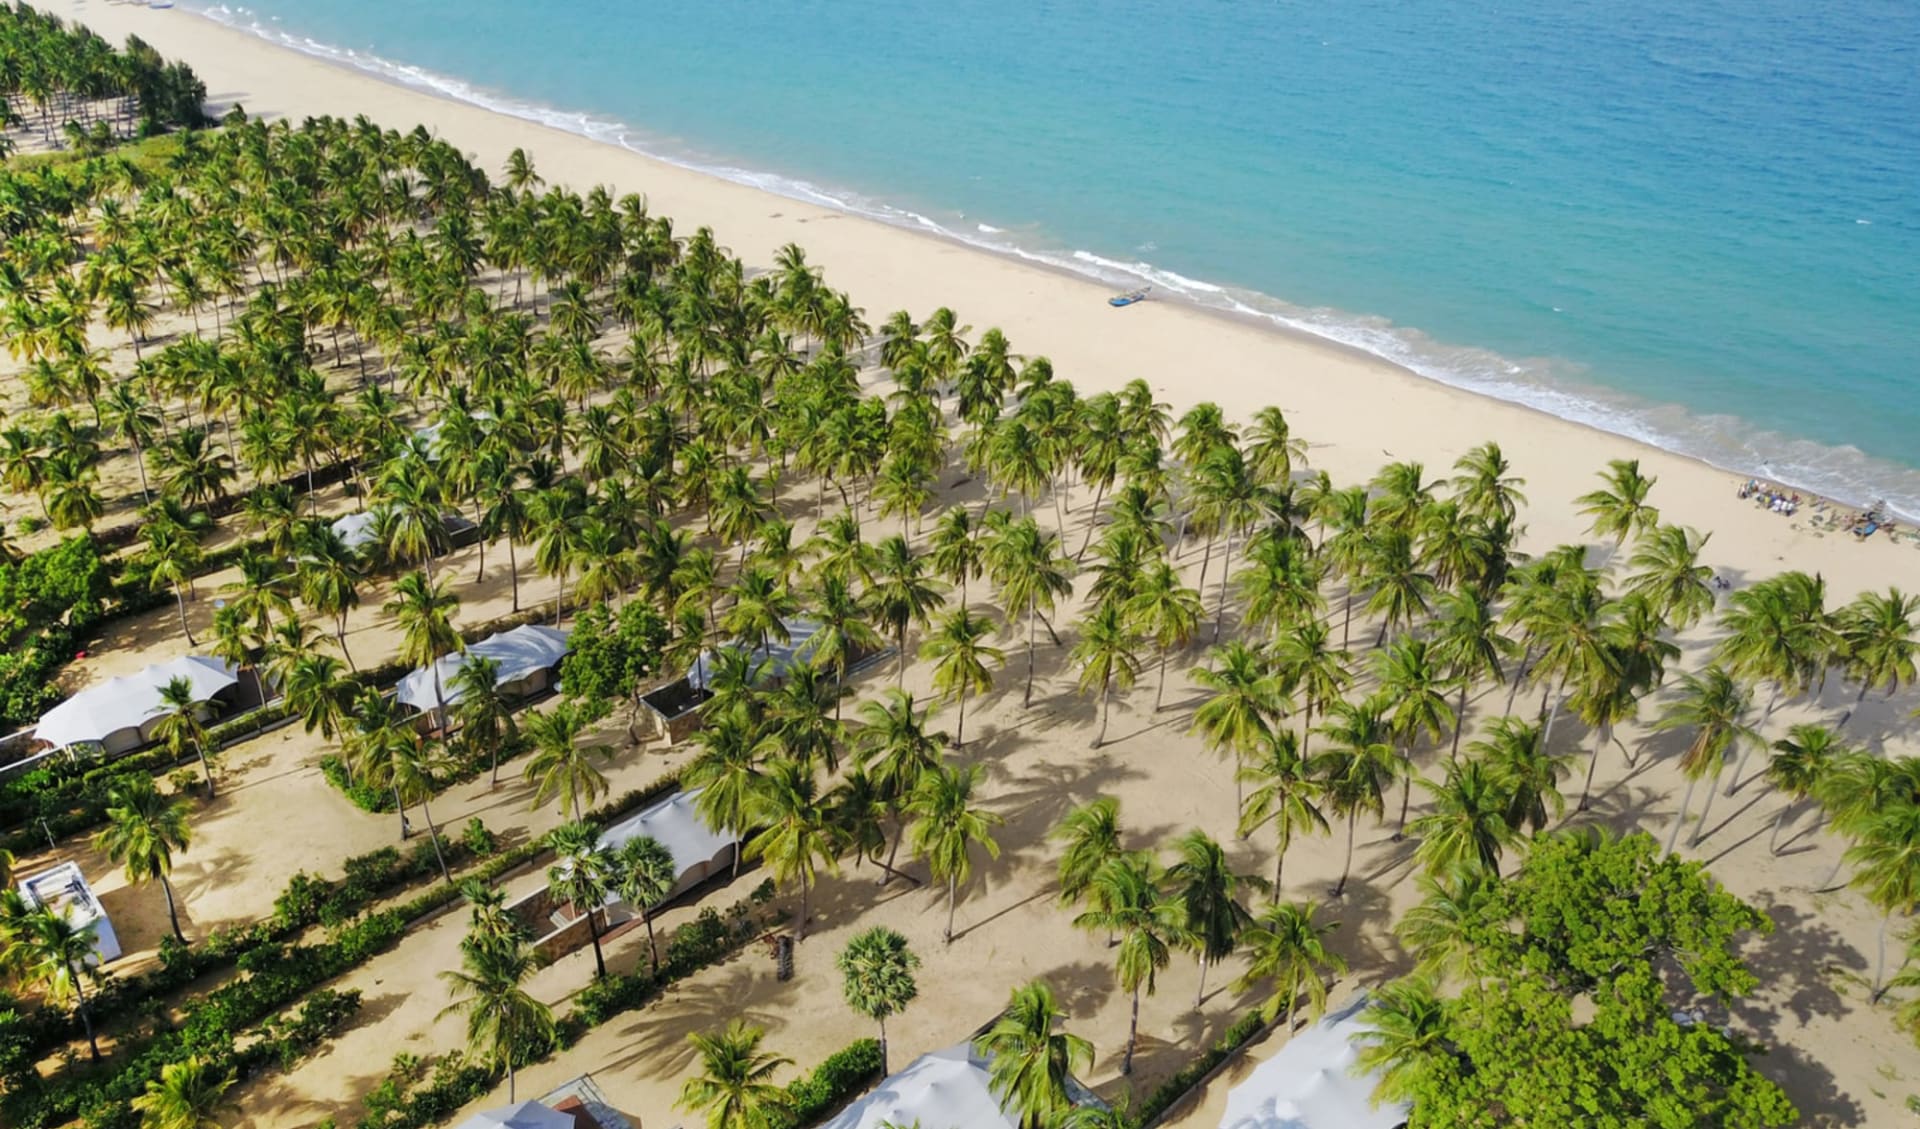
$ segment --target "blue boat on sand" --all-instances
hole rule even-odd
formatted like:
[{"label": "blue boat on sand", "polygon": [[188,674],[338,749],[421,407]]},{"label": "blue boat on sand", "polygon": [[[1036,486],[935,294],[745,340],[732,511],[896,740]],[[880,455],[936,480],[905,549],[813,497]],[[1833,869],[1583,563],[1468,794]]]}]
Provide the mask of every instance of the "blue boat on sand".
[{"label": "blue boat on sand", "polygon": [[1146,300],[1153,287],[1147,286],[1126,293],[1115,295],[1109,299],[1109,304],[1114,307],[1125,307]]}]

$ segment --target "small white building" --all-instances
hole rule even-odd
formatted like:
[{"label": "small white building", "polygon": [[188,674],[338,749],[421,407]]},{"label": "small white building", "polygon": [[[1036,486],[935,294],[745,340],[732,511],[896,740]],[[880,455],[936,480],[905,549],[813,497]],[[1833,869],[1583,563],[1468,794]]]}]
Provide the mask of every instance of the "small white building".
[{"label": "small white building", "polygon": [[1293,1036],[1288,1043],[1230,1091],[1220,1129],[1398,1129],[1408,1121],[1409,1106],[1393,1103],[1373,1104],[1372,1097],[1379,1076],[1355,1070],[1358,1048],[1354,1039],[1369,1028],[1363,1019],[1369,998],[1364,991],[1308,1029]]},{"label": "small white building", "polygon": [[20,892],[29,905],[46,908],[59,915],[77,930],[93,929],[94,964],[103,965],[122,956],[122,950],[107,915],[75,862],[65,862],[25,878],[19,885]]},{"label": "small white building", "polygon": [[[872,1090],[822,1125],[820,1129],[878,1129],[919,1125],[920,1129],[1019,1129],[1019,1117],[1005,1109],[991,1090],[988,1059],[976,1053],[969,1041],[923,1055],[876,1085]],[[1098,1099],[1071,1077],[1067,1083],[1068,1098],[1077,1106],[1098,1104]]]}]

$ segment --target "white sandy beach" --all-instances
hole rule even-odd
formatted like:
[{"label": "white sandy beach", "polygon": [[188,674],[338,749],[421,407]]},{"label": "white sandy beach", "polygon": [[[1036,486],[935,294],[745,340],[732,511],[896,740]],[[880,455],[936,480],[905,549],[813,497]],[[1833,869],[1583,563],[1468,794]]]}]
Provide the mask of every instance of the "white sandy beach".
[{"label": "white sandy beach", "polygon": [[[1166,301],[1112,310],[1104,287],[1061,272],[759,191],[323,62],[187,13],[87,0],[35,0],[117,42],[133,33],[200,73],[218,110],[239,102],[252,117],[364,116],[402,131],[420,122],[496,171],[513,148],[525,148],[548,183],[639,192],[684,235],[703,225],[752,266],[792,241],[878,324],[891,310],[951,307],[977,332],[997,325],[1024,356],[1044,355],[1085,394],[1145,378],[1176,411],[1212,399],[1237,419],[1276,403],[1311,446],[1310,461],[1343,484],[1367,479],[1387,460],[1422,460],[1433,478],[1476,443],[1497,439],[1526,483],[1526,549],[1591,539],[1575,502],[1609,459],[1635,456],[1658,481],[1652,499],[1666,521],[1713,532],[1704,558],[1736,586],[1791,568],[1823,574],[1834,606],[1864,590],[1913,585],[1920,541],[1816,530],[1812,504],[1789,519],[1735,499],[1736,475],[1602,432],[1446,387],[1350,349]],[[1007,819],[1005,860],[988,867],[960,910],[961,939],[943,947],[944,900],[896,885],[878,894],[868,870],[822,884],[796,982],[778,984],[758,947],[597,1030],[564,1054],[521,1074],[522,1099],[589,1070],[616,1104],[647,1127],[695,1123],[670,1107],[692,1058],[683,1037],[739,1013],[768,1028],[768,1047],[808,1067],[869,1029],[844,1007],[830,958],[854,931],[882,921],[906,933],[923,959],[921,999],[891,1027],[894,1065],[966,1037],[1026,978],[1047,976],[1100,1054],[1089,1082],[1112,1094],[1127,1014],[1102,942],[1077,932],[1054,902],[1047,828],[1072,803],[1115,794],[1136,845],[1158,844],[1195,825],[1232,842],[1232,773],[1184,732],[1192,694],[1177,675],[1164,714],[1152,714],[1150,679],[1113,713],[1114,743],[1095,755],[1085,749],[1094,708],[1074,691],[1063,653],[1046,653],[1033,711],[1022,711],[1013,675],[968,714],[969,754],[992,764],[990,798]],[[1716,830],[1696,852],[1730,888],[1767,912],[1779,928],[1749,950],[1763,985],[1730,1019],[1770,1046],[1761,1063],[1817,1125],[1911,1124],[1906,1097],[1920,1090],[1920,1052],[1884,1010],[1864,1002],[1879,917],[1852,893],[1812,894],[1839,852],[1832,836],[1808,835],[1779,857],[1766,848],[1780,799],[1756,783],[1715,807]],[[286,730],[234,752],[230,789],[180,868],[194,932],[263,915],[292,869],[336,867],[341,856],[391,842],[392,820],[355,811],[318,777],[319,740]],[[396,1051],[443,1054],[461,1041],[434,973],[451,962],[461,919],[451,915],[342,979],[368,993],[367,1018],[293,1071],[237,1092],[246,1126],[310,1125],[328,1115],[350,1125]],[[1343,923],[1337,946],[1356,966],[1334,997],[1401,968],[1389,923],[1415,899],[1406,849],[1363,821],[1353,890],[1326,915]],[[1193,1011],[1194,963],[1181,956],[1142,1009],[1142,1073],[1152,1084],[1194,1055],[1252,1001],[1216,975],[1206,1009]],[[1666,748],[1630,767],[1612,750],[1601,756],[1594,821],[1663,833],[1685,786]],[[558,821],[552,810],[529,814],[516,776],[514,787],[461,786],[435,802],[437,818],[455,825],[478,813],[505,836],[542,833]],[[124,626],[87,673],[100,678],[179,648],[169,607]],[[128,890],[118,873],[100,883],[135,950],[151,949],[165,925],[153,890]],[[1342,837],[1299,840],[1287,857],[1290,895],[1319,895],[1340,871]],[[1914,754],[1911,692],[1864,708],[1856,725],[1890,754]],[[1169,1125],[1213,1129],[1230,1082],[1284,1041],[1276,1033]],[[506,610],[497,558],[484,585],[469,584],[471,552],[454,558],[468,623]],[[587,982],[592,957],[580,952],[539,974],[534,992],[556,1003]],[[373,599],[352,618],[355,653],[390,653],[391,629]],[[623,759],[614,790],[640,785],[682,756]],[[1782,708],[1774,730],[1851,701],[1852,690],[1834,685],[1821,705]],[[1271,843],[1263,837],[1231,844],[1242,869],[1266,870]],[[631,933],[608,949],[617,969],[643,959]],[[705,895],[717,907],[744,896],[757,874]],[[1703,627],[1683,639],[1694,669],[1711,634]],[[853,686],[864,697],[892,684],[890,669]],[[1476,722],[1500,708],[1497,689],[1477,702]],[[908,668],[907,688],[927,692],[925,665]],[[1620,730],[1628,746],[1646,737],[1640,724]],[[552,590],[529,581],[527,600]]]}]

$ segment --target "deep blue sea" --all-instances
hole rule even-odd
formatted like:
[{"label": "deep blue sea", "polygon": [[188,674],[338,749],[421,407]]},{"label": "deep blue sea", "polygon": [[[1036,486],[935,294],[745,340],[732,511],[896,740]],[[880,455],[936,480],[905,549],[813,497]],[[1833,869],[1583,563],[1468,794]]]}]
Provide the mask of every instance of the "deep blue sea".
[{"label": "deep blue sea", "polygon": [[1344,0],[1340,4],[1207,0],[1119,5],[1057,0],[764,0],[519,2],[501,0],[257,0],[209,14],[316,54],[774,189],[1068,266],[1120,285],[1142,278],[1201,303],[1252,311],[1372,350],[1426,374],[1860,503],[1879,496],[1920,518],[1920,7],[1911,0],[1700,0],[1683,6],[1639,0]]}]

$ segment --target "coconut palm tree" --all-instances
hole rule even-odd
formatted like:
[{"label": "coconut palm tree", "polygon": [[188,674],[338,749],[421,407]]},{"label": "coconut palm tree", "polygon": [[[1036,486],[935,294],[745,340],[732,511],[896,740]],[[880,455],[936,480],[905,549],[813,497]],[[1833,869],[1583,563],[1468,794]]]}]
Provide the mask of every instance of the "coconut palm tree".
[{"label": "coconut palm tree", "polygon": [[360,604],[360,586],[366,576],[357,555],[331,526],[323,523],[314,523],[305,527],[297,537],[296,580],[301,599],[312,611],[331,618],[335,628],[335,637],[351,669],[353,662],[346,640],[348,614]]},{"label": "coconut palm tree", "polygon": [[524,778],[537,786],[531,807],[537,808],[550,799],[558,799],[562,816],[571,813],[573,820],[581,820],[583,803],[592,801],[608,791],[608,780],[593,762],[611,760],[612,750],[600,745],[581,745],[579,739],[594,718],[585,705],[565,699],[546,711],[529,712],[524,729],[536,752],[524,769]]},{"label": "coconut palm tree", "polygon": [[[1030,517],[1009,523],[987,541],[986,570],[996,588],[1010,624],[1015,615],[1024,614],[1028,620],[1027,645],[1027,672],[1022,707],[1031,707],[1037,627],[1061,598],[1072,594],[1071,561],[1062,554],[1056,536],[1042,532],[1036,522]],[[1057,646],[1059,640],[1048,623],[1049,634]]]},{"label": "coconut palm tree", "polygon": [[395,620],[401,635],[397,657],[400,662],[432,671],[435,699],[435,725],[444,727],[448,718],[438,661],[447,654],[465,650],[465,643],[452,625],[452,617],[460,608],[460,601],[444,580],[434,581],[423,572],[414,572],[401,577],[394,586],[394,597],[383,606],[383,612]]},{"label": "coconut palm tree", "polygon": [[1379,694],[1360,703],[1336,702],[1319,731],[1333,747],[1313,761],[1319,768],[1325,802],[1329,810],[1347,819],[1346,859],[1341,878],[1330,894],[1339,898],[1350,875],[1358,813],[1365,811],[1377,816],[1383,813],[1385,790],[1397,774],[1401,765],[1391,742],[1392,731],[1386,716],[1388,705]]},{"label": "coconut palm tree", "polygon": [[642,920],[647,931],[651,972],[658,973],[658,953],[654,938],[653,911],[672,891],[679,878],[678,868],[670,851],[656,839],[642,835],[629,840],[618,849],[613,860],[614,890]]},{"label": "coconut palm tree", "polygon": [[[1695,784],[1704,777],[1715,783],[1737,743],[1758,740],[1757,731],[1744,722],[1751,701],[1748,692],[1723,668],[1714,664],[1698,675],[1683,673],[1680,695],[1668,704],[1654,724],[1655,730],[1691,729],[1694,736],[1680,759],[1680,769],[1690,782],[1666,849],[1671,853],[1677,840],[1679,826],[1685,821]],[[1712,800],[1712,787],[1689,842],[1690,847],[1699,843]]]},{"label": "coconut palm tree", "polygon": [[1450,483],[1453,497],[1465,515],[1489,524],[1514,521],[1519,506],[1526,504],[1527,499],[1521,490],[1526,480],[1509,474],[1511,467],[1497,443],[1489,441],[1473,448],[1453,463],[1457,473]]},{"label": "coconut palm tree", "polygon": [[1283,634],[1273,653],[1281,686],[1291,693],[1297,693],[1302,710],[1300,749],[1302,757],[1307,757],[1316,713],[1322,714],[1342,698],[1353,680],[1348,652],[1331,648],[1329,627],[1315,618],[1292,626]]},{"label": "coconut palm tree", "polygon": [[19,971],[22,981],[41,990],[49,1003],[59,1007],[72,1000],[82,1020],[93,1061],[97,1063],[101,1058],[92,1021],[92,1007],[83,982],[83,972],[88,962],[96,960],[94,925],[77,927],[51,908],[37,907],[14,920],[10,927],[11,939],[7,947],[8,963]]},{"label": "coconut palm tree", "polygon": [[1081,635],[1070,655],[1070,660],[1081,668],[1080,685],[1083,692],[1092,693],[1097,688],[1100,701],[1100,727],[1090,746],[1097,749],[1105,744],[1111,693],[1116,684],[1123,691],[1131,688],[1141,668],[1135,651],[1138,641],[1131,622],[1117,603],[1098,604],[1081,622]]},{"label": "coconut palm tree", "polygon": [[1138,1037],[1139,1003],[1142,992],[1150,996],[1155,992],[1157,973],[1169,966],[1173,947],[1187,944],[1184,904],[1162,892],[1149,860],[1139,856],[1117,855],[1092,874],[1089,909],[1075,917],[1074,926],[1092,931],[1105,931],[1113,940],[1115,977],[1121,989],[1132,997],[1130,1028],[1121,1073],[1130,1076]]},{"label": "coconut palm tree", "polygon": [[959,589],[959,607],[964,610],[968,607],[968,585],[970,580],[979,579],[984,574],[986,547],[980,536],[980,532],[965,506],[955,505],[945,510],[937,522],[928,542],[928,556],[936,576]]},{"label": "coconut palm tree", "polygon": [[836,965],[843,978],[843,991],[848,1006],[856,1013],[878,1024],[882,1078],[889,1074],[886,1029],[886,1020],[900,1013],[917,997],[917,985],[913,973],[920,963],[904,936],[886,926],[876,925],[856,934],[836,958]]},{"label": "coconut palm tree", "polygon": [[1675,631],[1684,631],[1713,610],[1715,599],[1711,585],[1714,570],[1699,563],[1699,556],[1712,534],[1701,534],[1687,527],[1660,524],[1636,545],[1628,564],[1635,572],[1626,580],[1625,593],[1642,595]]},{"label": "coconut palm tree", "polygon": [[704,1113],[708,1129],[762,1129],[784,1115],[792,1107],[792,1098],[784,1087],[774,1085],[770,1080],[780,1068],[791,1064],[791,1060],[759,1050],[765,1032],[736,1018],[720,1033],[689,1033],[688,1040],[700,1057],[701,1073],[685,1081],[675,1108]]},{"label": "coconut palm tree", "polygon": [[953,745],[957,748],[964,745],[965,707],[969,694],[986,694],[993,686],[993,671],[1004,665],[1005,653],[985,641],[994,628],[990,617],[971,615],[963,605],[943,617],[938,627],[921,645],[920,658],[934,662],[933,687],[943,700],[958,701],[958,714]]},{"label": "coconut palm tree", "polygon": [[186,602],[192,587],[192,579],[200,563],[201,553],[197,536],[187,527],[171,521],[150,521],[141,527],[142,548],[135,559],[147,569],[149,587],[156,591],[170,587],[175,596],[181,627],[189,646],[197,645],[186,614]]},{"label": "coconut palm tree", "polygon": [[1456,718],[1444,695],[1449,688],[1431,647],[1425,639],[1398,638],[1386,651],[1375,652],[1380,694],[1390,700],[1389,725],[1400,749],[1403,801],[1395,841],[1403,837],[1406,827],[1412,782],[1417,774],[1412,757],[1414,747],[1423,736],[1436,742],[1450,729],[1458,728]]},{"label": "coconut palm tree", "polygon": [[603,980],[607,975],[601,941],[601,915],[606,904],[614,897],[617,875],[613,855],[602,842],[599,831],[590,824],[576,821],[561,825],[549,834],[547,841],[555,856],[555,864],[547,870],[548,891],[555,901],[569,904],[576,916],[585,914],[596,963],[596,977]]},{"label": "coconut palm tree", "polygon": [[943,940],[950,944],[953,939],[953,925],[958,888],[969,880],[972,872],[971,851],[976,846],[996,860],[1001,851],[990,830],[1003,822],[1000,816],[976,805],[975,793],[985,773],[980,765],[949,764],[923,772],[905,809],[915,818],[908,833],[913,854],[927,863],[933,879],[947,884],[948,916]]},{"label": "coconut palm tree", "polygon": [[1495,788],[1506,796],[1505,821],[1516,836],[1526,830],[1538,833],[1552,820],[1565,814],[1566,802],[1557,785],[1568,770],[1569,754],[1555,754],[1543,746],[1540,726],[1516,717],[1497,718],[1485,739],[1473,742],[1467,747],[1470,759],[1485,766]]},{"label": "coconut palm tree", "polygon": [[[750,808],[761,782],[761,737],[744,707],[714,709],[715,701],[709,700],[704,725],[692,738],[698,752],[682,773],[682,785],[690,791],[698,790],[693,803],[698,813],[712,827],[743,840],[751,828]],[[737,873],[741,856],[736,848],[733,870]]]},{"label": "coconut palm tree", "polygon": [[1254,786],[1241,805],[1238,833],[1243,838],[1264,825],[1273,824],[1277,838],[1275,872],[1272,888],[1276,897],[1281,893],[1285,856],[1296,833],[1329,830],[1328,822],[1315,801],[1321,796],[1321,783],[1312,764],[1300,754],[1298,736],[1289,730],[1267,731],[1239,770],[1243,782]]},{"label": "coconut palm tree", "polygon": [[760,830],[745,844],[745,855],[764,859],[774,880],[783,885],[796,880],[801,890],[795,929],[796,940],[804,939],[808,917],[808,896],[820,870],[837,875],[838,838],[820,794],[812,766],[781,756],[770,761],[748,805],[748,818]]},{"label": "coconut palm tree", "polygon": [[500,748],[518,745],[519,728],[510,703],[501,689],[499,661],[484,655],[472,654],[450,680],[450,688],[457,698],[453,713],[460,730],[460,739],[470,752],[485,749],[490,760],[490,784],[497,786]]},{"label": "coconut palm tree", "polygon": [[1515,655],[1519,646],[1501,632],[1489,602],[1475,593],[1447,593],[1438,599],[1430,657],[1454,686],[1457,696],[1453,709],[1453,734],[1449,751],[1450,760],[1457,760],[1470,690],[1482,681],[1498,684],[1504,679],[1506,663]]},{"label": "coconut palm tree", "polygon": [[[815,667],[833,670],[836,692],[843,683],[847,668],[860,657],[877,652],[884,645],[881,636],[871,626],[861,603],[854,595],[846,577],[823,571],[810,610],[818,628],[813,638],[809,660]],[[835,694],[835,717],[839,716],[840,694]]]},{"label": "coconut palm tree", "polygon": [[285,676],[276,678],[291,713],[302,721],[305,733],[319,732],[324,739],[331,740],[344,730],[359,686],[346,676],[339,660],[323,654],[298,653],[290,656],[290,665]]},{"label": "coconut palm tree", "polygon": [[1843,668],[1848,678],[1861,684],[1857,697],[1838,725],[1843,728],[1871,689],[1881,689],[1890,697],[1903,685],[1916,679],[1916,656],[1920,654],[1920,596],[1909,596],[1891,587],[1885,593],[1865,592],[1840,611],[1837,618]]},{"label": "coconut palm tree", "polygon": [[1369,527],[1358,580],[1371,591],[1366,603],[1367,610],[1381,617],[1381,629],[1374,644],[1379,647],[1396,627],[1410,628],[1417,619],[1429,613],[1436,589],[1433,578],[1421,568],[1414,553],[1414,543],[1409,533],[1390,525],[1376,524]]},{"label": "coconut palm tree", "polygon": [[974,1040],[974,1050],[988,1060],[989,1087],[1003,1108],[1016,1115],[1020,1129],[1044,1129],[1071,1106],[1066,1083],[1077,1072],[1091,1067],[1094,1047],[1084,1038],[1054,1028],[1065,1016],[1045,982],[1036,979],[1013,990],[1007,1007],[989,1028]]},{"label": "coconut palm tree", "polygon": [[227,1096],[236,1079],[232,1069],[218,1066],[208,1058],[196,1055],[163,1066],[159,1076],[148,1080],[144,1092],[130,1102],[130,1107],[140,1114],[142,1129],[221,1129],[221,1115],[239,1108]]},{"label": "coconut palm tree", "polygon": [[1142,572],[1136,591],[1122,609],[1138,638],[1153,645],[1158,654],[1159,675],[1154,707],[1156,713],[1160,711],[1163,703],[1168,661],[1173,652],[1189,646],[1198,635],[1203,615],[1200,592],[1182,583],[1179,571],[1163,556],[1149,563]]},{"label": "coconut palm tree", "polygon": [[882,870],[882,886],[895,874],[893,863],[906,829],[905,812],[924,777],[940,769],[940,747],[946,740],[945,734],[927,730],[928,713],[916,713],[911,695],[895,690],[886,692],[880,699],[863,703],[859,711],[861,727],[855,734],[856,765],[868,774],[879,799],[894,815],[896,828],[893,842]]},{"label": "coconut palm tree", "polygon": [[1895,913],[1911,914],[1914,906],[1920,903],[1920,805],[1908,798],[1862,817],[1853,830],[1855,843],[1846,851],[1846,858],[1856,866],[1852,883],[1883,915],[1878,944],[1879,951],[1871,1000],[1876,1004],[1887,990],[1885,975],[1887,933]]},{"label": "coconut palm tree", "polygon": [[[1284,714],[1286,706],[1285,691],[1266,654],[1237,640],[1210,652],[1213,667],[1192,673],[1194,680],[1211,695],[1195,712],[1189,731],[1200,735],[1210,751],[1231,755],[1236,770],[1271,730],[1271,722]],[[1236,781],[1236,808],[1244,805],[1244,791]]]},{"label": "coconut palm tree", "polygon": [[1410,1101],[1416,1094],[1420,1079],[1427,1077],[1435,1064],[1453,1057],[1445,1005],[1430,976],[1418,974],[1385,984],[1371,998],[1365,1015],[1368,1028],[1355,1037],[1360,1044],[1355,1059],[1355,1067],[1378,1076],[1373,1095],[1376,1101]]},{"label": "coconut palm tree", "polygon": [[1478,761],[1448,764],[1443,782],[1419,781],[1433,796],[1433,809],[1412,823],[1412,833],[1421,840],[1416,855],[1432,875],[1447,874],[1477,864],[1498,875],[1502,853],[1517,840],[1508,818],[1511,798],[1500,785],[1499,777]]},{"label": "coconut palm tree", "polygon": [[131,773],[117,781],[109,792],[108,825],[93,837],[93,847],[115,863],[124,864],[129,883],[143,883],[157,879],[162,884],[174,937],[183,944],[187,942],[180,926],[175,895],[169,877],[175,852],[185,853],[192,841],[192,830],[188,822],[188,804],[160,795],[149,776]]},{"label": "coconut palm tree", "polygon": [[1591,517],[1589,531],[1596,536],[1612,539],[1615,552],[1630,536],[1645,533],[1659,524],[1659,510],[1648,503],[1649,494],[1657,478],[1642,475],[1638,460],[1616,459],[1609,461],[1607,470],[1599,473],[1603,483],[1601,488],[1576,498],[1581,513]]},{"label": "coconut palm tree", "polygon": [[1468,975],[1475,948],[1477,923],[1487,900],[1498,891],[1502,879],[1487,869],[1475,867],[1436,877],[1424,874],[1416,875],[1416,885],[1422,894],[1420,902],[1407,910],[1393,928],[1405,948],[1417,958],[1416,974],[1456,979]]},{"label": "coconut palm tree", "polygon": [[1839,740],[1836,730],[1813,724],[1802,724],[1791,726],[1787,737],[1776,741],[1771,745],[1773,752],[1765,771],[1768,782],[1786,798],[1775,821],[1769,841],[1769,852],[1777,857],[1779,853],[1779,837],[1788,816],[1799,803],[1815,795],[1838,763],[1852,751]]},{"label": "coconut palm tree", "polygon": [[904,537],[896,535],[881,541],[877,547],[873,582],[864,595],[872,619],[894,635],[898,656],[896,672],[898,689],[903,690],[907,630],[916,623],[925,628],[931,615],[944,604],[943,585],[927,576],[926,559],[913,554]]},{"label": "coconut palm tree", "polygon": [[462,968],[440,971],[439,976],[447,985],[451,1002],[439,1016],[460,1015],[466,1019],[467,1061],[506,1070],[510,1104],[515,1099],[516,1066],[521,1057],[535,1055],[552,1046],[557,1027],[550,1008],[526,991],[524,984],[539,966],[533,951],[517,940],[510,945],[490,944],[464,947]]},{"label": "coconut palm tree", "polygon": [[191,682],[183,677],[175,677],[159,690],[161,714],[155,723],[154,736],[177,761],[190,746],[202,766],[209,801],[215,797],[215,787],[211,773],[209,754],[210,737],[200,717],[201,704],[197,701]]},{"label": "coconut palm tree", "polygon": [[1202,1003],[1207,970],[1233,953],[1252,918],[1239,896],[1243,889],[1260,890],[1266,883],[1256,876],[1234,873],[1221,846],[1199,829],[1191,830],[1174,843],[1176,860],[1164,873],[1168,888],[1183,907],[1188,944],[1199,960],[1200,974],[1194,1004],[1196,1011]]},{"label": "coconut palm tree", "polygon": [[[1316,922],[1317,907],[1309,902],[1289,903],[1275,901],[1262,912],[1244,934],[1243,943],[1249,954],[1247,971],[1234,986],[1237,991],[1246,991],[1263,982],[1273,986],[1261,1014],[1271,1024],[1282,1014],[1297,1015],[1297,1003],[1303,995],[1309,1006],[1309,1019],[1317,1019],[1325,1012],[1329,972],[1336,978],[1346,972],[1346,961],[1327,947],[1324,939],[1338,924]],[[1300,1025],[1297,1020],[1290,1025],[1297,1030]]]}]

